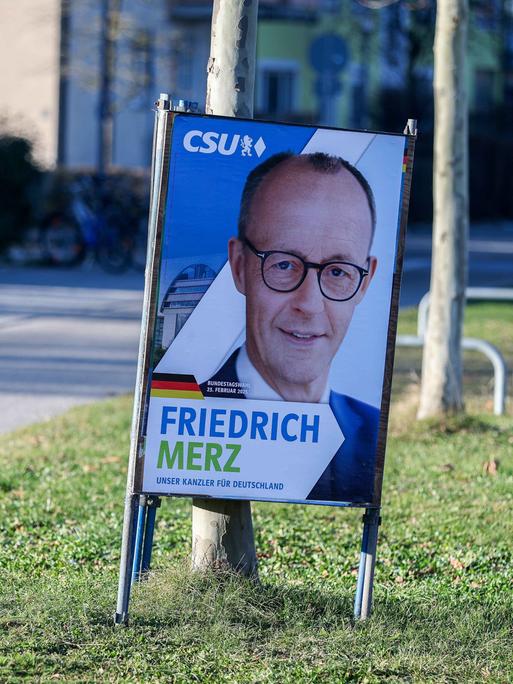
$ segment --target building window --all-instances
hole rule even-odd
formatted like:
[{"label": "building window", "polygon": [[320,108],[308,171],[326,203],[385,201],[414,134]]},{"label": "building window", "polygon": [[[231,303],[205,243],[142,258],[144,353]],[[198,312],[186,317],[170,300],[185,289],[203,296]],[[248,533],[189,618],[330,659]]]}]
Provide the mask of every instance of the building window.
[{"label": "building window", "polygon": [[155,336],[155,346],[157,349],[162,347],[163,334],[164,326],[164,317],[161,315],[157,315],[156,321]]},{"label": "building window", "polygon": [[[133,99],[132,104],[147,107],[148,100],[154,88],[155,74],[155,63],[154,46],[155,40],[152,32],[145,29],[140,29],[135,32],[130,42],[130,60],[128,72],[125,65],[125,77],[127,81],[127,85],[130,90],[129,96]],[[124,66],[122,63],[119,68],[122,70]],[[120,75],[123,77],[123,70]]]},{"label": "building window", "polygon": [[500,8],[497,0],[474,0],[472,8],[476,23],[479,28],[483,30],[496,30],[500,17]]},{"label": "building window", "polygon": [[298,69],[295,63],[277,61],[273,63],[259,64],[257,84],[257,99],[259,114],[271,117],[281,117],[290,115],[297,111],[296,95],[298,82]]},{"label": "building window", "polygon": [[186,322],[189,316],[189,314],[177,314],[176,318],[175,329],[175,336],[177,335],[183,326]]},{"label": "building window", "polygon": [[362,128],[366,126],[367,106],[368,88],[367,90],[368,81],[367,66],[360,65],[355,71],[354,79],[352,84],[351,111],[351,125],[356,128]]},{"label": "building window", "polygon": [[476,69],[474,75],[474,109],[479,112],[484,112],[488,111],[493,107],[494,99],[495,71],[488,69]]},{"label": "building window", "polygon": [[507,107],[513,107],[513,70],[506,72],[504,76],[504,101]]}]

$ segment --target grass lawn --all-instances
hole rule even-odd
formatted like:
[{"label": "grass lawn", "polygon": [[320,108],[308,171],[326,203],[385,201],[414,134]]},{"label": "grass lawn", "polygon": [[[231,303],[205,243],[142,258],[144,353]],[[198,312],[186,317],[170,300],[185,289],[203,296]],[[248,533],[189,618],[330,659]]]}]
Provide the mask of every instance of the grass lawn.
[{"label": "grass lawn", "polygon": [[[489,381],[480,381],[488,371],[486,360],[472,360],[465,382],[472,414],[454,420],[414,422],[416,372],[404,355],[409,350],[398,350],[393,412],[387,456],[373,618],[354,625],[352,613],[363,511],[313,506],[255,504],[253,508],[261,585],[231,576],[190,576],[187,563],[190,550],[190,500],[166,499],[159,511],[151,578],[133,589],[130,628],[114,628],[112,621],[116,600],[118,563],[130,422],[131,399],[123,398],[75,410],[57,419],[0,438],[0,681],[153,682],[513,682],[513,416],[492,417],[488,403]],[[470,306],[467,334],[484,337],[501,347],[513,366],[513,313],[490,304]],[[400,332],[412,332],[415,314],[404,314]]]}]

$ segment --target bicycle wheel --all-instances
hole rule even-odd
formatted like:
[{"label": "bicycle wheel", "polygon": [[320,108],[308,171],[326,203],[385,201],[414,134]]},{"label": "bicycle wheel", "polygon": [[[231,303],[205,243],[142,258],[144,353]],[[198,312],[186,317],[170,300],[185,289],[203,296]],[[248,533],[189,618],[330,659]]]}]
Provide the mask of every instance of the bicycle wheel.
[{"label": "bicycle wheel", "polygon": [[86,249],[79,228],[72,222],[63,218],[56,218],[43,230],[41,239],[43,251],[47,259],[51,264],[59,266],[74,266],[81,262],[84,258]]},{"label": "bicycle wheel", "polygon": [[131,254],[130,247],[126,239],[124,239],[116,232],[108,231],[110,232],[102,237],[96,249],[96,258],[99,265],[108,273],[121,273],[129,268],[131,260]]}]

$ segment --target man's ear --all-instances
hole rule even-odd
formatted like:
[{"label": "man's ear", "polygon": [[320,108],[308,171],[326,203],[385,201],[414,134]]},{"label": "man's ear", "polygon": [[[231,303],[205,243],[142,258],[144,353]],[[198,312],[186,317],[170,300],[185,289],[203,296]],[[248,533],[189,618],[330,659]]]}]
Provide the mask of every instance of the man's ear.
[{"label": "man's ear", "polygon": [[360,288],[355,298],[357,304],[362,300],[373,278],[377,268],[378,263],[377,258],[373,256],[368,256],[368,275],[364,277]]},{"label": "man's ear", "polygon": [[228,246],[228,254],[232,275],[236,288],[241,294],[245,295],[245,263],[244,246],[241,240],[232,237],[229,241]]}]

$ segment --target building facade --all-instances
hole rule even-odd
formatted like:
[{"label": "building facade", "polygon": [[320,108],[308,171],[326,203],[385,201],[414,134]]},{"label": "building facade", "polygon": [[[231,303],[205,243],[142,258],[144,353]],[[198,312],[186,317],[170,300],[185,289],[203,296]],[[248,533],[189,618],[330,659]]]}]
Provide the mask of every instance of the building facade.
[{"label": "building facade", "polygon": [[[3,129],[15,128],[35,140],[38,157],[47,166],[59,165],[97,170],[102,163],[114,168],[149,168],[153,125],[152,104],[160,92],[199,102],[200,109],[204,106],[207,62],[209,55],[212,0],[57,0],[41,0],[36,4],[18,0],[2,7],[2,49],[12,68],[1,70],[0,113]],[[432,48],[436,2],[399,2],[374,11],[357,0],[260,0],[255,98],[255,117],[349,127],[401,130],[405,116],[418,116],[425,132],[432,124]],[[467,75],[471,113],[484,121],[493,108],[506,102],[513,107],[513,59],[512,0],[471,0]]]}]

